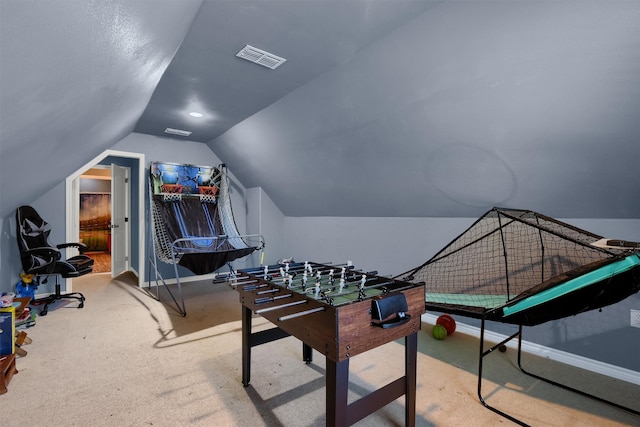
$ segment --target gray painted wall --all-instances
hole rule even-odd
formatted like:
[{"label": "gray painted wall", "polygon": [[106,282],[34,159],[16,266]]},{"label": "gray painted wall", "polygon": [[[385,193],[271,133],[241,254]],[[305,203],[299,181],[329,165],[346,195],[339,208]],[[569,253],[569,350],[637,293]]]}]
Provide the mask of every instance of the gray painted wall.
[{"label": "gray painted wall", "polygon": [[[296,261],[312,260],[339,263],[351,260],[357,268],[367,271],[376,270],[382,275],[397,275],[423,263],[470,226],[478,218],[386,218],[286,217],[285,222],[285,245],[296,257]],[[528,341],[635,371],[640,373],[640,359],[635,356],[640,350],[640,329],[630,327],[630,309],[640,309],[640,293],[617,304],[604,308],[601,312],[593,311],[526,329],[524,337]],[[640,241],[640,220],[616,220],[560,219],[568,223],[607,237]],[[492,322],[488,329],[505,334],[513,332],[512,326]],[[480,325],[475,319],[456,317],[459,322],[476,326]]]},{"label": "gray painted wall", "polygon": [[[263,264],[269,265],[275,263],[280,259],[292,256],[288,253],[288,249],[284,242],[285,218],[283,214],[264,191],[259,187],[255,187],[247,190],[247,234],[259,234],[263,236],[265,243]],[[254,266],[260,264],[260,260],[261,254],[254,254],[250,258]]]},{"label": "gray painted wall", "polygon": [[357,268],[369,271],[376,270],[382,275],[397,275],[421,264],[452,240],[456,236],[470,226],[473,221],[465,218],[448,219],[444,218],[363,218],[341,217],[286,217],[285,222],[285,243],[298,261],[310,260],[319,262],[328,261],[339,263],[351,260]]},{"label": "gray painted wall", "polygon": [[[477,218],[371,218],[317,217],[285,217],[261,188],[245,189],[230,172],[233,209],[240,232],[264,234],[267,241],[264,261],[269,264],[283,257],[293,256],[299,261],[310,260],[339,263],[350,260],[362,270],[376,270],[382,275],[397,275],[424,262],[469,226]],[[640,350],[639,330],[629,326],[629,312],[631,308],[640,309],[640,295],[635,295],[620,303],[605,309],[541,325],[527,330],[526,340],[635,371],[640,372],[640,360],[631,356]],[[146,154],[146,169],[152,160],[198,164],[217,165],[221,160],[204,144],[183,141],[177,146],[174,140],[138,134],[131,134],[115,145],[112,149]],[[15,240],[15,220],[12,215],[0,219],[2,232],[0,244],[0,291],[12,290],[19,279],[19,257]],[[63,242],[65,238],[65,184],[61,181],[53,189],[31,203],[52,226],[51,241]],[[640,220],[563,220],[569,223],[607,237],[640,241]],[[490,328],[503,333],[509,326],[494,324]],[[173,277],[173,269],[167,265],[164,271],[167,277]],[[474,324],[473,319],[457,319],[465,323]],[[50,292],[53,285],[49,285],[40,292]]]},{"label": "gray painted wall", "polygon": [[[174,140],[132,133],[113,146],[113,150],[145,154],[146,168],[147,173],[150,161],[170,161],[184,163],[211,165],[218,165],[221,161],[205,144],[183,141],[178,146]],[[19,274],[21,270],[20,259],[16,241],[15,210],[0,220],[2,232],[0,243],[0,291],[12,291],[19,280]],[[63,180],[42,196],[30,203],[51,226],[52,230],[50,237],[51,242],[55,244],[66,242],[65,182]],[[244,198],[245,188],[231,175],[232,204],[238,207],[234,212],[239,230],[244,233],[246,226],[246,211]],[[115,163],[132,168],[132,197],[136,201],[138,197],[137,163],[125,158],[107,157],[101,164]],[[139,251],[138,242],[134,239],[132,243],[132,269],[138,270],[137,260]],[[137,228],[141,221],[132,208],[132,236],[137,236]],[[39,293],[52,293],[54,284],[52,281],[45,286],[40,287]],[[173,267],[163,265],[163,273],[174,278]],[[148,218],[148,191],[145,184],[145,207],[144,217]],[[180,274],[191,275],[189,271],[185,269]],[[62,289],[65,290],[65,281],[61,280]]]}]

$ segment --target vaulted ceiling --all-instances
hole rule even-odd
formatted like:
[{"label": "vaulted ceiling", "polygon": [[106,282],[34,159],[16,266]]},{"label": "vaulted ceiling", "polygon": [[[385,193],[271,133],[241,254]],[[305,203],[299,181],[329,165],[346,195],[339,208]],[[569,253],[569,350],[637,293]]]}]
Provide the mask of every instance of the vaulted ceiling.
[{"label": "vaulted ceiling", "polygon": [[[431,216],[476,217],[494,205],[531,209],[562,218],[640,218],[640,186],[636,177],[640,150],[640,1],[579,0],[519,1],[407,0],[185,0],[57,1],[1,0],[0,5],[0,147],[2,215],[46,191],[90,159],[133,131],[175,139],[176,150],[184,139],[207,144],[246,187],[260,186],[287,216]],[[235,56],[247,44],[287,60],[272,70]],[[4,184],[25,173],[25,165],[50,165],[37,180],[25,175],[20,190],[8,189]],[[168,135],[166,128],[190,131],[188,136]],[[195,110],[204,116],[196,118],[187,115]]]}]

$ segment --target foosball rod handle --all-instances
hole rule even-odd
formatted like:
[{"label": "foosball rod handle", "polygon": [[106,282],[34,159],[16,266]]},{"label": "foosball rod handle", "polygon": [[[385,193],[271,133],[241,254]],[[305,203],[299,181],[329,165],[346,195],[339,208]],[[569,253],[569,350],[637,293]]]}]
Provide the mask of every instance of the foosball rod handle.
[{"label": "foosball rod handle", "polygon": [[278,318],[278,321],[284,321],[311,314],[318,312],[324,311],[327,309],[324,307],[318,307],[316,308],[307,310],[283,316]]}]

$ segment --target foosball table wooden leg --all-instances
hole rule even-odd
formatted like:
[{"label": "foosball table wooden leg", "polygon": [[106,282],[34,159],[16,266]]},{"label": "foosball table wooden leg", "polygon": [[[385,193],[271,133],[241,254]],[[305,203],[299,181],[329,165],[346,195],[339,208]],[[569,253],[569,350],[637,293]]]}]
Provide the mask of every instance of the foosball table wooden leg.
[{"label": "foosball table wooden leg", "polygon": [[348,402],[349,368],[349,359],[338,362],[334,362],[327,358],[326,363],[326,425],[329,427],[344,427],[349,425],[347,412]]},{"label": "foosball table wooden leg", "polygon": [[303,344],[303,361],[307,364],[308,364],[312,363],[313,359],[313,348],[308,345],[304,343]]},{"label": "foosball table wooden leg", "polygon": [[416,425],[416,408],[417,364],[417,348],[418,338],[416,332],[405,337],[405,376],[406,380],[405,401],[405,426],[410,427]]},{"label": "foosball table wooden leg", "polygon": [[250,384],[251,352],[251,333],[252,311],[243,305],[242,308],[242,385],[246,387]]}]

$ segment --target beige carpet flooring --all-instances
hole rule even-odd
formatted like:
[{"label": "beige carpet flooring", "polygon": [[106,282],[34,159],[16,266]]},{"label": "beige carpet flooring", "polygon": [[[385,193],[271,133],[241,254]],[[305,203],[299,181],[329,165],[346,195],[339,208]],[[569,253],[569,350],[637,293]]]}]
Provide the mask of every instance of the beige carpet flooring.
[{"label": "beige carpet flooring", "polygon": [[[130,274],[111,280],[108,274],[93,274],[74,280],[74,291],[83,291],[87,299],[84,309],[77,309],[75,302],[59,302],[27,332],[34,341],[24,348],[29,354],[17,360],[18,373],[11,380],[8,393],[0,396],[0,426],[320,426],[325,424],[325,360],[315,351],[313,364],[305,365],[301,360],[301,344],[293,337],[254,348],[251,386],[244,388],[241,383],[241,333],[240,310],[237,293],[226,284],[211,284],[208,280],[184,284],[188,315],[182,318],[170,303],[166,291],[162,290],[160,303],[143,289],[136,287]],[[484,408],[476,396],[478,339],[458,332],[441,342],[430,337],[431,325],[424,323],[419,337],[417,409],[417,426],[507,426],[515,424]],[[488,402],[534,426],[613,426],[640,425],[640,417],[541,382],[520,373],[515,366],[515,350],[504,353],[494,352],[486,361],[484,391]],[[350,367],[350,401],[402,375],[404,350],[400,342],[392,342],[352,359]],[[637,386],[531,356],[530,369],[578,386],[639,410],[640,390]],[[359,422],[357,426],[400,426],[404,424],[404,398],[400,398],[381,410]],[[263,319],[256,318],[253,325],[269,326]]]}]

